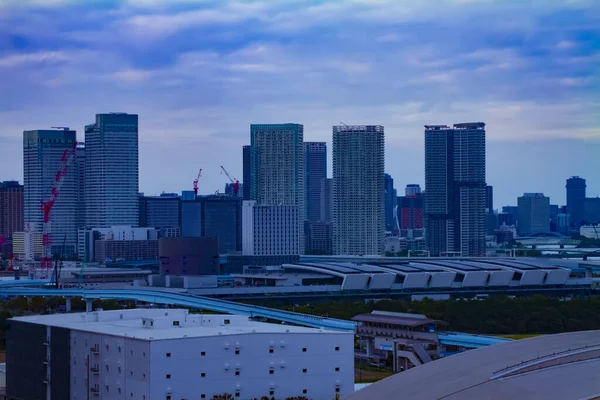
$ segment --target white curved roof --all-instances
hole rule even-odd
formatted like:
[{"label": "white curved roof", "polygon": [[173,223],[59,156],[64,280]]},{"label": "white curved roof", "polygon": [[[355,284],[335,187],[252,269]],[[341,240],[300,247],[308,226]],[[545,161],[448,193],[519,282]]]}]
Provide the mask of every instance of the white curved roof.
[{"label": "white curved roof", "polygon": [[540,400],[589,399],[600,395],[600,331],[585,331],[563,334],[542,336],[534,338],[503,343],[451,356],[416,367],[388,378],[343,398],[349,400],[395,399],[425,400],[434,399],[457,400],[485,399],[490,400],[521,399]]}]

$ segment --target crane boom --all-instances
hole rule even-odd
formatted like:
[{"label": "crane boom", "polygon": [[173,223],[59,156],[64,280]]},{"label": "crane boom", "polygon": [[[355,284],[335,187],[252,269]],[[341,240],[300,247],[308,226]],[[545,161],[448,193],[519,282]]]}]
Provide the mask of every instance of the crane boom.
[{"label": "crane boom", "polygon": [[233,185],[234,196],[235,195],[237,196],[239,189],[239,181],[230,175],[228,171],[223,167],[225,166],[220,166],[220,167],[225,174]]},{"label": "crane boom", "polygon": [[71,149],[65,149],[61,157],[58,170],[56,173],[52,188],[49,197],[45,200],[41,202],[41,210],[43,214],[42,249],[42,256],[40,266],[41,279],[46,279],[48,276],[48,270],[52,268],[51,253],[51,244],[52,244],[50,228],[51,214],[52,209],[58,197],[60,190],[69,171],[69,167],[75,156],[77,143],[76,141]]},{"label": "crane boom", "polygon": [[198,186],[199,178],[201,177],[202,169],[203,168],[200,168],[197,176],[195,180],[194,178],[193,185],[193,190],[195,195],[199,194],[198,193]]}]

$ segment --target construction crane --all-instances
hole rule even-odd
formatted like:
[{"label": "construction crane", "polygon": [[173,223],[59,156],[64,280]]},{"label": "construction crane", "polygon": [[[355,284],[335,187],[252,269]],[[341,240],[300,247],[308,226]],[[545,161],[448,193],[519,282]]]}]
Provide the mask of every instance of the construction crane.
[{"label": "construction crane", "polygon": [[203,168],[200,168],[197,176],[195,180],[194,178],[193,185],[193,190],[196,197],[198,193],[198,186],[199,178],[201,177],[202,169]]},{"label": "construction crane", "polygon": [[58,170],[56,173],[52,188],[49,197],[45,200],[41,202],[41,209],[43,213],[42,251],[42,256],[40,264],[40,278],[44,279],[48,278],[48,272],[52,267],[52,254],[51,247],[52,243],[50,230],[51,214],[52,209],[58,197],[62,185],[69,171],[69,167],[75,156],[76,148],[76,141],[71,149],[65,149],[61,157]]},{"label": "construction crane", "polygon": [[232,177],[224,167],[225,166],[219,166],[226,175],[230,181],[233,186],[233,191],[235,196],[239,195],[238,194],[239,188],[240,185],[238,180]]}]

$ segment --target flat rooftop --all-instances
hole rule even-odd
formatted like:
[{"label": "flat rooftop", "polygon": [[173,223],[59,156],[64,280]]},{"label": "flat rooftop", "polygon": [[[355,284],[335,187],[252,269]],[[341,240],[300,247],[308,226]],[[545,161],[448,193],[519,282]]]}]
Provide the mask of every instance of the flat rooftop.
[{"label": "flat rooftop", "polygon": [[335,334],[339,332],[289,325],[252,321],[246,316],[219,314],[190,314],[186,309],[135,309],[131,310],[99,311],[87,313],[75,313],[29,316],[12,318],[11,320],[39,324],[47,326],[61,327],[79,331],[144,340],[162,340],[230,335],[275,333],[283,335],[287,333],[322,334]]}]

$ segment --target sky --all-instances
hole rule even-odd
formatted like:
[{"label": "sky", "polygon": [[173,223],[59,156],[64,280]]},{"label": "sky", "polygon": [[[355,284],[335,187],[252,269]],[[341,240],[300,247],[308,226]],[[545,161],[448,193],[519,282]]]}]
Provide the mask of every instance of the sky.
[{"label": "sky", "polygon": [[96,112],[126,112],[140,114],[140,191],[150,194],[190,190],[198,168],[203,168],[200,193],[222,192],[226,179],[219,166],[224,165],[234,177],[242,178],[242,146],[249,143],[250,123],[303,123],[305,141],[327,141],[330,146],[332,124],[384,124],[386,139],[386,171],[392,175],[400,194],[408,183],[424,184],[424,125],[479,121],[487,123],[487,183],[494,186],[495,208],[514,203],[523,192],[544,192],[554,204],[565,204],[565,179],[575,174],[587,179],[588,197],[600,196],[600,3],[596,0],[418,0],[263,1],[149,0],[72,1],[66,0],[0,0],[0,180],[22,179],[22,130],[67,126],[77,130],[81,142],[85,125],[94,122]]}]

